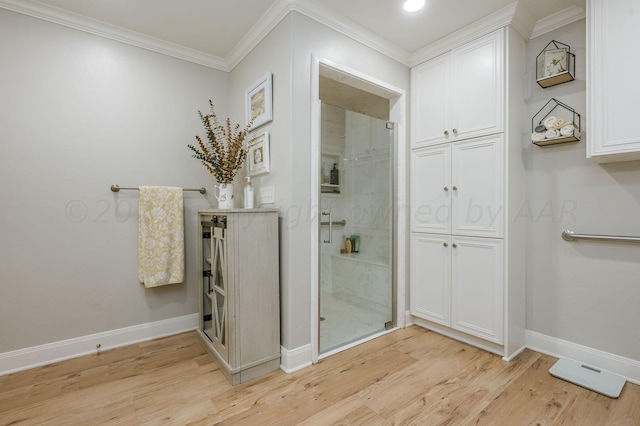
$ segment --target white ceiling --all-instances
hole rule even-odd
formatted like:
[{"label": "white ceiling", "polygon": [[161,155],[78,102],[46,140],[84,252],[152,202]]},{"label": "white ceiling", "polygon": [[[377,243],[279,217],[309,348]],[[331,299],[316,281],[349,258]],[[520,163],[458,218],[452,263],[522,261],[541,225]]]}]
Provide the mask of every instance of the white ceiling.
[{"label": "white ceiling", "polygon": [[[278,6],[282,6],[287,0],[38,0],[30,3],[40,3],[51,6],[105,23],[149,36],[216,57],[223,61],[227,59],[248,33]],[[417,13],[409,14],[402,9],[403,0],[289,0],[288,2],[330,10],[332,15],[343,24],[363,27],[399,48],[410,53],[440,38],[514,2],[514,0],[427,0],[427,6]],[[584,8],[585,0],[520,0],[520,5],[530,12],[531,17],[536,21],[571,7]]]},{"label": "white ceiling", "polygon": [[[419,11],[414,13],[405,12],[402,7],[404,0],[318,0],[322,3],[375,33],[408,51],[412,52],[442,37],[500,9],[514,2],[514,0],[426,0],[426,7]],[[534,22],[572,6],[579,6],[584,8],[585,0],[521,0],[520,2],[530,13]]]}]

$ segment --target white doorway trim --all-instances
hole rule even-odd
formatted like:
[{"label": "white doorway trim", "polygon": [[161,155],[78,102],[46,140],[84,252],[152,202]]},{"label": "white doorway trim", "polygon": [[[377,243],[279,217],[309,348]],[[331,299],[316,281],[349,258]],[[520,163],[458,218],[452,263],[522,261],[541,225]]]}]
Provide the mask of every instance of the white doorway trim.
[{"label": "white doorway trim", "polygon": [[[396,286],[394,321],[398,328],[405,328],[406,294],[407,283],[406,252],[408,230],[407,203],[407,142],[406,91],[361,72],[342,65],[330,60],[312,55],[311,74],[311,162],[310,166],[311,184],[310,192],[313,206],[317,212],[320,205],[320,183],[321,105],[319,90],[319,82],[321,73],[340,82],[377,95],[389,100],[390,109],[389,113],[390,121],[395,122],[395,196],[395,228],[394,267]],[[311,285],[310,312],[310,332],[313,363],[317,363],[319,358],[319,244],[320,235],[318,223],[320,213],[312,215],[310,245],[311,253],[310,281]]]}]

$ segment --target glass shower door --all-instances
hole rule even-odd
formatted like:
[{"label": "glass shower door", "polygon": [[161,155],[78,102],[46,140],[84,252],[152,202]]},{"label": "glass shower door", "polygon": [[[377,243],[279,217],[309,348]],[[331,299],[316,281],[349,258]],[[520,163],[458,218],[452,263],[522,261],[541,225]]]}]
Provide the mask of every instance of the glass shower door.
[{"label": "glass shower door", "polygon": [[386,121],[322,103],[320,225],[320,283],[319,288],[320,336],[319,353],[323,354],[382,331],[393,325],[393,209],[394,189],[393,125]]}]

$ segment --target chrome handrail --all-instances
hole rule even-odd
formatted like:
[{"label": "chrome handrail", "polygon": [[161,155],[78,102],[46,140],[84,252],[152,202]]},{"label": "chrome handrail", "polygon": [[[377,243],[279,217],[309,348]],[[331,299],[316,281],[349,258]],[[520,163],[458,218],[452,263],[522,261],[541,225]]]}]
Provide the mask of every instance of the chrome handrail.
[{"label": "chrome handrail", "polygon": [[324,226],[332,225],[333,226],[346,226],[346,220],[342,220],[338,221],[334,221],[328,222],[330,221],[322,222],[321,221],[321,225]]},{"label": "chrome handrail", "polygon": [[638,242],[640,242],[640,237],[630,236],[603,235],[583,234],[578,234],[571,230],[566,230],[562,232],[562,238],[566,241],[572,242],[578,239],[604,240],[613,241]]}]

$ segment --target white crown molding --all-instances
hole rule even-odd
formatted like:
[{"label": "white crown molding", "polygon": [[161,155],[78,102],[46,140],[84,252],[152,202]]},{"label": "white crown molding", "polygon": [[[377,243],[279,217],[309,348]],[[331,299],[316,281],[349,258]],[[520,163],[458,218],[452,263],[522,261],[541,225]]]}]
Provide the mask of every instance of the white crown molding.
[{"label": "white crown molding", "polygon": [[534,27],[536,22],[529,11],[526,7],[522,2],[518,2],[514,15],[511,22],[511,27],[517,32],[521,35],[524,40],[529,40]]},{"label": "white crown molding", "polygon": [[24,370],[86,355],[95,354],[98,343],[102,351],[177,334],[197,329],[199,314],[190,314],[183,316],[152,322],[65,340],[8,352],[0,353],[0,376]]},{"label": "white crown molding", "polygon": [[517,8],[518,2],[516,1],[495,12],[440,39],[424,47],[413,52],[408,65],[412,67],[442,54],[456,47],[495,30],[505,27],[511,24]]},{"label": "white crown molding", "polygon": [[420,49],[413,52],[408,65],[412,67],[446,52],[457,46],[502,27],[511,25],[526,41],[586,17],[585,9],[577,6],[573,6],[534,22],[529,13],[520,3],[516,1],[497,11]]},{"label": "white crown molding", "polygon": [[228,67],[225,61],[218,57],[150,36],[116,26],[31,0],[0,0],[0,7],[40,19],[117,41],[198,64],[228,72]]},{"label": "white crown molding", "polygon": [[502,27],[510,25],[527,40],[538,36],[586,17],[585,10],[576,5],[537,21],[533,26],[530,18],[517,1],[477,21],[422,48],[410,53],[343,16],[337,14],[329,8],[313,0],[279,0],[270,8],[233,49],[227,58],[222,58],[157,38],[106,23],[32,0],[0,0],[0,7],[40,19],[138,47],[216,69],[229,72],[247,55],[292,11],[302,14],[400,63],[411,67],[437,56],[458,45]]},{"label": "white crown molding", "polygon": [[227,70],[230,71],[237,65],[270,33],[288,14],[291,10],[286,0],[279,0],[271,6],[259,20],[240,41],[233,49],[225,60],[227,66]]},{"label": "white crown molding", "polygon": [[227,58],[222,58],[157,38],[106,23],[32,0],[0,0],[0,7],[40,19],[124,43],[227,72],[231,71],[274,27],[292,11],[296,11],[329,27],[381,53],[406,65],[408,64],[409,53],[344,17],[339,17],[328,8],[312,0],[280,0],[271,7],[241,40],[232,51]]},{"label": "white crown molding", "polygon": [[361,26],[327,7],[313,0],[288,0],[290,11],[295,11],[304,15],[380,53],[405,65],[409,65],[410,54],[405,50]]},{"label": "white crown molding", "polygon": [[586,10],[577,6],[572,6],[568,8],[546,17],[539,20],[536,23],[531,34],[530,38],[534,38],[584,18],[586,17]]}]

